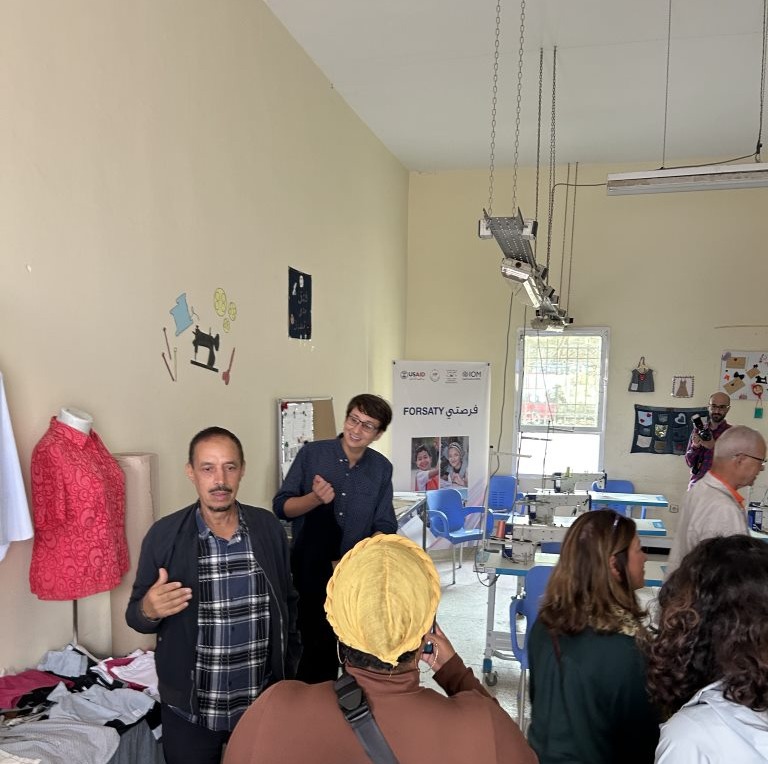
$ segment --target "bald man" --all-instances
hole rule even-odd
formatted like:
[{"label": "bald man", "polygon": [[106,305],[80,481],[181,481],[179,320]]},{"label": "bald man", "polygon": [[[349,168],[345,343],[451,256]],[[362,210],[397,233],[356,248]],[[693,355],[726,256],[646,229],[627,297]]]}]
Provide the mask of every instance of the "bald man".
[{"label": "bald man", "polygon": [[708,428],[712,435],[711,439],[704,441],[694,427],[690,437],[685,456],[686,462],[691,472],[689,488],[706,474],[712,465],[714,446],[719,437],[732,426],[724,419],[730,407],[730,399],[728,395],[722,392],[715,392],[710,396],[708,406]]},{"label": "bald man", "polygon": [[715,445],[711,469],[689,489],[682,504],[679,524],[670,553],[667,575],[675,569],[686,554],[701,541],[707,538],[749,533],[744,497],[737,491],[741,488],[752,485],[764,466],[766,455],[766,442],[760,433],[746,426],[733,426],[720,436]]}]

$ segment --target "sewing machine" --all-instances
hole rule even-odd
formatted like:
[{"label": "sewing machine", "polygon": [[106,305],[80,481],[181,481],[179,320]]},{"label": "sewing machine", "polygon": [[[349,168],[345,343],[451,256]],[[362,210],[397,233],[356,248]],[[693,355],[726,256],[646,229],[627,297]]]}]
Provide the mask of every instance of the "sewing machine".
[{"label": "sewing machine", "polygon": [[569,528],[550,524],[535,523],[530,525],[514,524],[504,541],[503,556],[516,562],[528,564],[532,564],[536,553],[543,542],[551,542],[562,543]]},{"label": "sewing machine", "polygon": [[593,483],[597,483],[597,489],[603,491],[607,477],[606,472],[594,473],[583,473],[571,472],[569,468],[565,473],[556,472],[544,477],[544,482],[552,482],[552,490],[556,493],[574,493],[577,483],[587,483],[590,487]]}]

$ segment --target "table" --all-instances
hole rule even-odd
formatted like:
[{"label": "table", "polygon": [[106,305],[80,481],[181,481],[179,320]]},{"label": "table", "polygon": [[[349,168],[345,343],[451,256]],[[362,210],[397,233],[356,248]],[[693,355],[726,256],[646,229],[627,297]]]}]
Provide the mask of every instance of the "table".
[{"label": "table", "polygon": [[647,507],[652,507],[663,508],[668,506],[668,501],[663,495],[619,493],[595,491],[590,491],[589,494],[592,506],[597,508],[601,505],[612,504],[624,506],[641,506],[641,518],[645,519]]},{"label": "table", "polygon": [[[533,563],[516,562],[503,556],[500,552],[491,552],[484,564],[485,572],[492,577],[488,590],[488,596],[486,622],[486,640],[482,666],[483,679],[488,686],[494,686],[499,678],[493,668],[493,657],[505,660],[514,660],[511,650],[511,633],[507,631],[495,631],[495,611],[496,581],[501,575],[518,577],[518,589],[528,571],[535,565],[555,565],[559,559],[559,554],[536,553]],[[649,587],[658,587],[662,585],[667,566],[667,562],[645,561],[645,585]],[[639,529],[637,535],[643,535]],[[571,518],[561,518],[566,521]]]},{"label": "table", "polygon": [[427,514],[426,492],[394,492],[393,499],[393,504],[398,525],[398,529],[402,528],[408,520],[417,515],[421,518],[423,524],[422,539],[422,548],[426,551],[428,521]]},{"label": "table", "polygon": [[[663,521],[654,519],[633,519],[639,536],[667,536],[667,531]],[[573,516],[555,516],[551,519],[554,525],[564,527],[569,527],[574,523],[577,518]]]}]

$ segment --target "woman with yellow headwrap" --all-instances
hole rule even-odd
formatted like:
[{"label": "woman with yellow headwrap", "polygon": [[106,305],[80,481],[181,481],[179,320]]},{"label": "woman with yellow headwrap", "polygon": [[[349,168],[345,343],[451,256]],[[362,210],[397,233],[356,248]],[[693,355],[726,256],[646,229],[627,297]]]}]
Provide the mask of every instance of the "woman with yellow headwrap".
[{"label": "woman with yellow headwrap", "polygon": [[[327,587],[326,615],[339,641],[339,654],[345,669],[363,690],[374,719],[400,764],[479,761],[512,764],[535,764],[536,758],[517,726],[468,669],[434,620],[440,597],[440,581],[433,563],[423,550],[405,537],[392,534],[363,539],[341,559]],[[310,685],[295,681],[283,681],[266,690],[239,721],[228,746],[223,764],[255,764],[267,761],[360,764],[371,762],[339,708],[333,682]],[[419,659],[428,664],[446,695],[419,685]],[[425,641],[433,642],[433,652],[424,653]]]}]

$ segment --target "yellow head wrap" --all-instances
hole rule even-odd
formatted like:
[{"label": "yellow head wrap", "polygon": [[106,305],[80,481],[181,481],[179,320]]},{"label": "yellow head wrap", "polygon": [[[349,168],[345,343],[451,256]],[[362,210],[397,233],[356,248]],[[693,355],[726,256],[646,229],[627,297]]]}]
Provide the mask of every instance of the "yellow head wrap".
[{"label": "yellow head wrap", "polygon": [[339,640],[347,646],[372,655],[386,663],[396,666],[399,655],[418,648],[433,622],[440,597],[440,581],[433,562],[419,546],[403,536],[391,534],[376,536],[362,540],[342,558],[328,584],[325,609],[329,622]]}]

